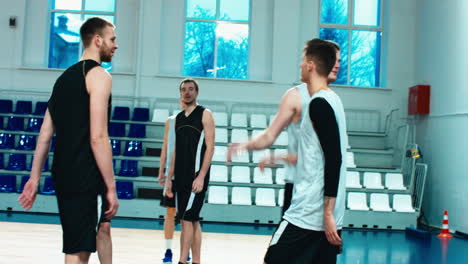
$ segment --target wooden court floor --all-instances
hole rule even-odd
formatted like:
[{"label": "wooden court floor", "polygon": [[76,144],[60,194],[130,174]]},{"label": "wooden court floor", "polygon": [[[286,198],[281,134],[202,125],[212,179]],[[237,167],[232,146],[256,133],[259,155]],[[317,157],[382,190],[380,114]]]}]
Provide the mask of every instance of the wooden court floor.
[{"label": "wooden court floor", "polygon": [[[61,230],[60,225],[52,224],[41,224],[6,222],[0,222],[0,264],[9,263],[19,264],[44,263],[63,263],[64,256],[61,252]],[[263,256],[270,240],[271,236],[211,233],[203,233],[202,263],[207,264],[221,263],[226,264],[251,263],[262,263]],[[162,230],[156,230],[119,228],[112,228],[114,263],[130,264],[137,263],[160,263],[165,250],[165,244]],[[180,232],[176,231],[173,244],[174,255],[178,256],[179,247],[178,243]],[[99,263],[97,254],[92,254],[90,263]]]}]

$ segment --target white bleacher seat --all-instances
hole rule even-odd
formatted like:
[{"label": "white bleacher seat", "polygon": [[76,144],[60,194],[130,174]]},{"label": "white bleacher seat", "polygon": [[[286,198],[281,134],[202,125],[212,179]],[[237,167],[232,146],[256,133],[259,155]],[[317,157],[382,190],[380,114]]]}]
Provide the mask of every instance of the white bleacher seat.
[{"label": "white bleacher seat", "polygon": [[392,211],[392,210],[389,205],[389,198],[388,194],[382,193],[374,193],[370,194],[370,208],[375,211],[384,211],[388,212]]},{"label": "white bleacher seat", "polygon": [[263,172],[263,174],[257,166],[254,170],[254,183],[263,184],[273,184],[272,177],[272,172],[271,168],[265,168]]},{"label": "white bleacher seat", "polygon": [[160,122],[165,123],[167,119],[169,116],[169,110],[167,109],[154,109],[153,112],[152,122]]},{"label": "white bleacher seat", "polygon": [[393,197],[393,209],[398,212],[415,212],[415,210],[413,209],[411,197],[410,195],[394,194]]},{"label": "white bleacher seat", "polygon": [[215,128],[215,143],[228,143],[228,130],[225,128]]},{"label": "white bleacher seat", "polygon": [[285,173],[286,169],[284,168],[277,168],[276,170],[276,174],[275,183],[278,184],[285,184],[284,177],[285,179]]},{"label": "white bleacher seat", "polygon": [[231,116],[231,126],[236,127],[247,127],[247,115],[244,113],[232,113]]},{"label": "white bleacher seat", "polygon": [[383,185],[382,184],[381,174],[380,173],[372,172],[364,172],[363,182],[363,186],[366,188],[371,189],[384,189]]},{"label": "white bleacher seat", "polygon": [[253,138],[257,137],[260,133],[264,131],[265,130],[261,130],[255,129],[257,130],[252,130],[252,134],[251,138]]},{"label": "white bleacher seat", "polygon": [[208,203],[213,204],[228,204],[228,188],[224,186],[210,186],[208,192]]},{"label": "white bleacher seat", "polygon": [[232,204],[239,205],[252,205],[251,190],[251,188],[247,187],[233,187],[232,190],[232,198],[231,200]]},{"label": "white bleacher seat", "polygon": [[244,183],[251,183],[250,170],[250,168],[249,167],[241,166],[234,166],[232,167],[231,178],[231,182]]},{"label": "white bleacher seat", "polygon": [[258,206],[276,206],[275,195],[275,190],[270,188],[257,188],[255,198],[255,204]]},{"label": "white bleacher seat", "polygon": [[212,161],[225,162],[226,160],[227,147],[223,146],[215,146],[215,149]]},{"label": "white bleacher seat", "polygon": [[250,117],[250,127],[255,128],[266,128],[267,126],[267,120],[265,115],[263,114],[252,114]]},{"label": "white bleacher seat", "polygon": [[231,132],[231,142],[236,143],[244,142],[248,141],[248,130],[244,129],[232,129]]},{"label": "white bleacher seat", "polygon": [[269,149],[264,149],[266,150],[254,151],[253,150],[252,156],[253,154],[252,161],[254,163],[258,163],[263,160],[269,158],[271,153]]},{"label": "white bleacher seat", "polygon": [[213,112],[213,117],[215,124],[215,126],[228,126],[227,117],[227,113],[223,112]]},{"label": "white bleacher seat", "polygon": [[403,183],[403,175],[399,173],[387,173],[385,177],[385,187],[391,190],[406,190],[406,188]]},{"label": "white bleacher seat", "polygon": [[367,204],[367,200],[366,193],[362,193],[350,192],[348,194],[347,205],[349,209],[354,210],[359,210],[368,211],[369,209],[368,205]]},{"label": "white bleacher seat", "polygon": [[347,152],[346,159],[346,167],[351,168],[355,168],[356,166],[354,157],[354,153],[352,152]]},{"label": "white bleacher seat", "polygon": [[279,135],[274,143],[274,145],[281,146],[287,146],[288,144],[288,135],[286,131],[282,131]]},{"label": "white bleacher seat", "polygon": [[210,181],[227,182],[228,180],[228,169],[226,166],[220,165],[212,165],[210,171]]},{"label": "white bleacher seat", "polygon": [[362,188],[362,186],[360,183],[360,176],[359,172],[353,171],[347,171],[346,176],[346,187],[349,188]]},{"label": "white bleacher seat", "polygon": [[280,189],[278,192],[278,204],[279,206],[283,206],[284,200],[284,189]]}]

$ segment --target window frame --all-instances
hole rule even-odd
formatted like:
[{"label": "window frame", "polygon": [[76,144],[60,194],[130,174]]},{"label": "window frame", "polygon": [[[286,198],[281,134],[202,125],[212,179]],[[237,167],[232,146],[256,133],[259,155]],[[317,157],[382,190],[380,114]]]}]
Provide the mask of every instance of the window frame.
[{"label": "window frame", "polygon": [[[347,24],[342,24],[322,23],[321,10],[322,12],[322,4],[324,0],[320,0],[319,4],[318,13],[318,33],[320,36],[320,31],[322,28],[333,29],[342,29],[348,31],[347,64],[347,84],[333,84],[333,86],[342,87],[367,88],[383,88],[382,55],[384,51],[383,46],[385,36],[384,33],[384,16],[383,18],[384,10],[384,0],[378,0],[380,9],[378,13],[379,26],[372,26],[354,25],[354,18],[355,0],[346,0],[348,3],[348,14]],[[352,35],[353,31],[365,31],[380,32],[380,51],[378,65],[379,76],[377,86],[355,86],[350,83],[351,69],[352,41]]]},{"label": "window frame", "polygon": [[[58,69],[62,70],[62,68],[49,67],[50,52],[51,46],[50,48],[51,34],[51,27],[53,15],[55,13],[61,13],[68,14],[66,13],[75,14],[79,14],[81,19],[84,23],[84,18],[86,15],[107,16],[113,16],[114,18],[113,24],[116,25],[117,21],[117,16],[118,0],[114,0],[115,7],[114,8],[114,12],[85,11],[85,6],[86,2],[91,0],[81,0],[81,8],[79,11],[77,10],[53,9],[52,7],[54,6],[56,0],[50,0],[48,8],[48,21],[46,33],[47,35],[46,52],[45,57],[46,55],[46,67],[49,69]],[[82,41],[80,39],[79,46],[79,52],[77,58],[77,62],[82,55],[84,50]]]},{"label": "window frame", "polygon": [[[214,49],[213,69],[213,77],[201,76],[193,76],[199,78],[217,79],[238,80],[250,80],[250,71],[249,73],[250,65],[250,61],[251,47],[250,43],[251,29],[252,1],[254,0],[249,0],[249,12],[247,21],[231,20],[219,20],[220,12],[220,5],[222,0],[216,0],[216,9],[215,18],[213,19],[188,18],[187,15],[188,0],[184,0],[184,14],[182,50],[181,76],[189,77],[184,74],[185,66],[185,39],[187,32],[186,33],[187,25],[186,27],[187,22],[208,22],[218,24],[219,22],[229,24],[241,24],[248,25],[248,54],[246,63],[247,65],[247,76],[245,79],[229,78],[223,78],[217,77],[217,71],[220,69],[217,64],[218,58],[218,38],[215,31]],[[216,26],[215,29],[216,32]]]}]

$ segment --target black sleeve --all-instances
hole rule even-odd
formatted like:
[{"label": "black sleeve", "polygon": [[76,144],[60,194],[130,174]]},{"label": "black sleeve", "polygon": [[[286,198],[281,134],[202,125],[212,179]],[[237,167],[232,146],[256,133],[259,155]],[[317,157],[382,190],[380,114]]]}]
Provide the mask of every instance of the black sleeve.
[{"label": "black sleeve", "polygon": [[330,197],[336,197],[338,189],[342,159],[339,130],[334,111],[328,102],[322,98],[315,98],[310,102],[309,109],[310,119],[317,134],[324,154],[325,163],[324,170],[324,195]]}]

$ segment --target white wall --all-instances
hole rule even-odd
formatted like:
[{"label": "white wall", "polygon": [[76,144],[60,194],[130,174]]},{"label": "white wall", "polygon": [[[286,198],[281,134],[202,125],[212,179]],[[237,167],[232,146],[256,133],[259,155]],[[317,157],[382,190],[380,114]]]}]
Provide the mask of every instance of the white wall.
[{"label": "white wall", "polygon": [[431,85],[430,116],[422,117],[418,122],[417,141],[420,143],[425,159],[429,166],[429,172],[423,207],[430,225],[441,226],[443,210],[449,210],[450,229],[453,229],[468,233],[468,195],[466,195],[466,186],[468,186],[468,162],[466,132],[468,128],[468,90],[466,86],[466,74],[468,70],[468,52],[465,46],[468,41],[468,37],[464,32],[468,25],[468,18],[466,14],[468,7],[468,2],[463,0],[442,1],[434,0],[419,0],[417,47],[416,52],[418,65],[417,70],[417,79],[419,83],[426,83]]},{"label": "white wall", "polygon": [[[318,36],[318,14],[319,0],[251,0],[251,36],[249,65],[251,81],[201,79],[201,99],[241,102],[277,103],[286,89],[298,81],[300,57],[304,41]],[[113,95],[118,96],[133,96],[149,98],[178,98],[177,88],[183,63],[184,0],[118,0],[116,19],[118,43],[120,47],[115,56],[113,79]],[[18,28],[10,29],[6,23],[0,25],[0,35],[5,36],[0,44],[0,80],[2,80],[2,89],[27,92],[31,91],[49,93],[55,80],[61,71],[43,68],[47,65],[47,36],[49,21],[48,0],[22,0],[14,1],[0,0],[2,7],[0,11],[0,21],[7,21],[8,16],[13,15],[18,16]],[[346,108],[375,109],[385,113],[396,107],[406,109],[406,88],[414,84],[414,42],[415,0],[406,0],[385,1],[384,11],[386,15],[384,41],[385,48],[383,74],[387,89],[335,88],[342,98]],[[403,117],[407,111],[401,111]]]}]

